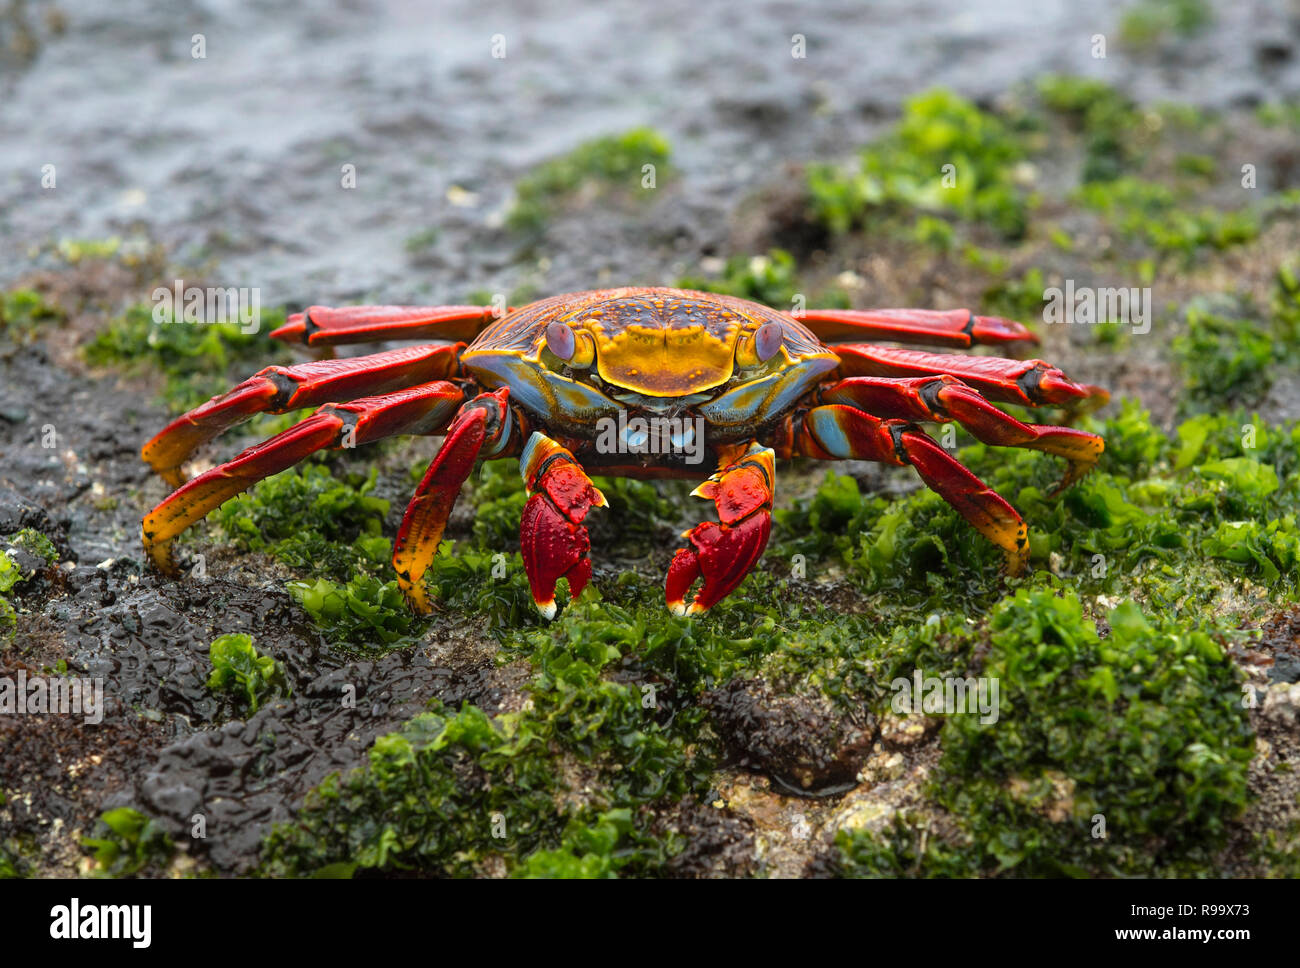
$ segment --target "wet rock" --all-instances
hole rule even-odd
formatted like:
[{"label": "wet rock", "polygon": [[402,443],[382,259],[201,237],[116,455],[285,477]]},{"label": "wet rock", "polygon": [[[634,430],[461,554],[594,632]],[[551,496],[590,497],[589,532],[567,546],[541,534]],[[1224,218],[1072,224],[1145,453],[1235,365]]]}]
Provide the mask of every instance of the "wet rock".
[{"label": "wet rock", "polygon": [[26,528],[31,528],[53,537],[56,530],[55,524],[48,512],[38,504],[28,499],[10,486],[0,484],[0,534],[8,534]]},{"label": "wet rock", "polygon": [[892,750],[904,749],[918,745],[934,734],[942,726],[942,720],[937,717],[918,715],[905,716],[889,713],[882,717],[880,725],[880,739],[886,748]]},{"label": "wet rock", "polygon": [[738,679],[705,695],[704,702],[714,715],[716,728],[740,766],[766,773],[797,792],[815,793],[852,783],[870,751],[877,727],[868,713],[845,714],[824,697],[803,695],[779,696],[763,680]]},{"label": "wet rock", "polygon": [[1263,625],[1260,638],[1252,651],[1262,655],[1266,662],[1271,659],[1271,663],[1268,667],[1268,678],[1273,683],[1289,684],[1300,681],[1300,607],[1294,606],[1276,614]]},{"label": "wet rock", "polygon": [[1264,717],[1285,728],[1294,728],[1300,720],[1300,684],[1274,683],[1265,694],[1261,710]]},{"label": "wet rock", "polygon": [[684,801],[672,823],[660,822],[656,824],[656,834],[661,836],[670,830],[685,839],[685,848],[668,862],[666,873],[670,876],[688,878],[744,877],[752,874],[756,866],[753,825],[747,818],[738,815],[725,806]]}]

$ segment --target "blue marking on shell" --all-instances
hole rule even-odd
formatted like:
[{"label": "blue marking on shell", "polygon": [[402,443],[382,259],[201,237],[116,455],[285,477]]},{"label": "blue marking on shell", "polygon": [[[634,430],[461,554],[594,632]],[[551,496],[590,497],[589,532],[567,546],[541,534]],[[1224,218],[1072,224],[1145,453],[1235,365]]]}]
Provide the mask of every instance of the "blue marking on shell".
[{"label": "blue marking on shell", "polygon": [[818,356],[795,363],[767,376],[736,387],[713,400],[699,406],[699,412],[712,423],[727,426],[751,423],[757,425],[774,418],[790,407],[813,386],[820,375],[838,366],[838,359],[832,356]]},{"label": "blue marking on shell", "polygon": [[586,422],[617,413],[619,406],[593,388],[549,371],[535,363],[514,355],[490,352],[479,352],[462,356],[463,365],[486,385],[509,387],[512,401],[547,422]]}]

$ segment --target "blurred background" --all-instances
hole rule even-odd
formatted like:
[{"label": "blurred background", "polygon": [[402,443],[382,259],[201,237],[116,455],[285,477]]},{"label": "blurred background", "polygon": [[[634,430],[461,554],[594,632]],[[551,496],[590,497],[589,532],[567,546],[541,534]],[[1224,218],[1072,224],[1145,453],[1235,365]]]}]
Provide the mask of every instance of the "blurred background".
[{"label": "blurred background", "polygon": [[[987,106],[1044,74],[1098,78],[1144,103],[1166,100],[1203,107],[1246,108],[1284,100],[1300,87],[1300,6],[1287,0],[1090,2],[1063,0],[953,0],[785,3],[635,2],[405,2],[196,3],[5,0],[0,26],[0,235],[5,247],[0,284],[21,276],[60,240],[121,238],[123,244],[162,243],[176,263],[220,272],[220,284],[262,286],[264,304],[382,298],[393,302],[458,299],[474,289],[509,292],[526,283],[548,294],[608,282],[671,282],[709,256],[727,256],[738,205],[758,190],[790,183],[787,163],[844,160],[895,121],[907,97],[940,86]],[[587,140],[644,126],[663,135],[677,177],[661,185],[666,198],[631,217],[598,204],[551,225],[528,247],[502,228],[517,181],[541,163]],[[41,188],[42,167],[56,165],[57,189]],[[355,190],[341,188],[341,168],[355,165]],[[1104,38],[1104,58],[1094,57],[1097,34]]]}]

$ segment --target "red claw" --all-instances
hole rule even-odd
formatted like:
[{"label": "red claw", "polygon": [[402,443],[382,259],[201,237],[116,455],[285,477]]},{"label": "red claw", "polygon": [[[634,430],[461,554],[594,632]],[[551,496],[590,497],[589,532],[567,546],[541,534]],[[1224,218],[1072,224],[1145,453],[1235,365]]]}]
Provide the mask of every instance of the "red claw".
[{"label": "red claw", "polygon": [[[694,491],[697,496],[714,500],[721,523],[704,522],[683,535],[693,547],[678,549],[667,574],[665,590],[668,607],[676,615],[693,615],[710,609],[735,589],[762,555],[770,535],[774,464],[774,451],[754,445],[739,461],[726,467]],[[702,576],[704,583],[689,605],[684,600],[691,587]]]},{"label": "red claw", "polygon": [[[686,534],[694,548],[678,549],[669,569],[665,587],[668,606],[675,615],[692,615],[708,610],[732,592],[741,582],[763,553],[771,531],[770,511],[762,508],[734,527],[706,521]],[[683,599],[693,583],[703,575],[704,583],[688,607]]]},{"label": "red claw", "polygon": [[605,507],[606,499],[592,483],[568,450],[540,433],[534,433],[521,456],[521,468],[530,494],[521,519],[521,551],[533,598],[540,613],[549,620],[556,615],[555,586],[561,576],[568,579],[571,600],[579,595],[591,577],[590,542],[586,527],[582,523],[591,507]]}]

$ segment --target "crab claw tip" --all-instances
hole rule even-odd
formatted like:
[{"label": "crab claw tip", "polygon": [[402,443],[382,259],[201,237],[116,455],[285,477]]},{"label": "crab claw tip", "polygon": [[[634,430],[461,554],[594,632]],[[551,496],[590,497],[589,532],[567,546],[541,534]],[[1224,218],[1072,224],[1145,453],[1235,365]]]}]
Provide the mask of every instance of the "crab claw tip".
[{"label": "crab claw tip", "polygon": [[554,619],[557,613],[557,606],[554,600],[547,602],[534,602],[537,608],[542,617],[549,621]]}]

